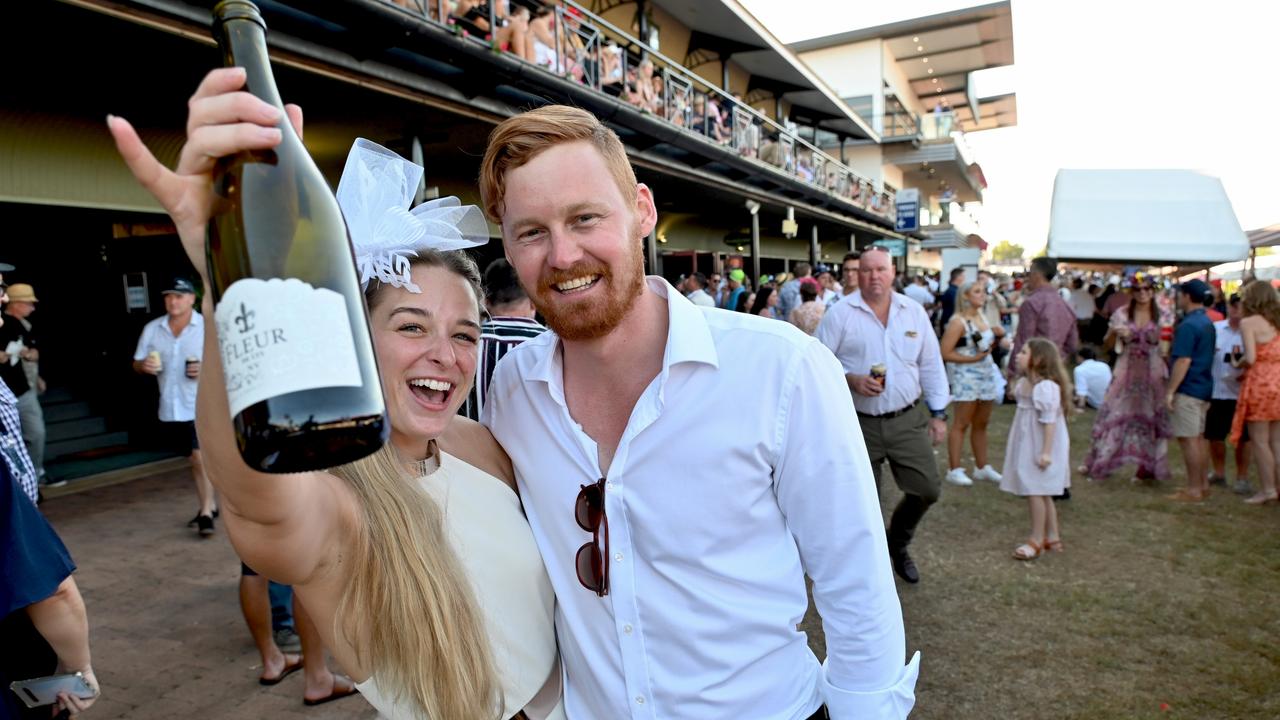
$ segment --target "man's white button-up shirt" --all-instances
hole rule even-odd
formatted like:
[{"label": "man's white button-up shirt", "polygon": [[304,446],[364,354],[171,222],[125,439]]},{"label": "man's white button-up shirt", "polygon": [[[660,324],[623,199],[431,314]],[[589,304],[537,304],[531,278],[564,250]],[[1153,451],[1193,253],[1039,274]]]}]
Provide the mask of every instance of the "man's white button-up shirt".
[{"label": "man's white button-up shirt", "polygon": [[[833,718],[905,718],[913,705],[919,654],[904,668],[905,636],[869,461],[839,365],[824,347],[789,324],[716,309],[697,308],[660,278],[648,278],[646,290],[666,297],[670,322],[661,372],[637,400],[609,468],[599,468],[596,444],[571,417],[565,401],[560,339],[551,331],[510,351],[495,372],[483,419],[513,459],[525,509],[557,593],[557,635],[567,676],[566,707],[569,717],[803,720],[826,702]],[[581,487],[606,477],[605,505],[609,538],[610,594],[600,598],[577,580],[575,554],[593,536],[576,525],[573,506]],[[808,609],[804,575],[809,574],[826,636],[828,659],[821,667],[797,626]],[[709,399],[725,404],[728,413],[708,415],[704,410]]]},{"label": "man's white button-up shirt", "polygon": [[945,410],[950,400],[950,390],[938,340],[926,313],[920,304],[900,293],[892,293],[887,324],[883,324],[864,300],[860,291],[856,291],[827,310],[815,334],[816,339],[828,347],[838,360],[846,373],[868,375],[872,364],[885,364],[887,371],[884,392],[874,397],[851,393],[846,384],[845,392],[852,394],[856,411],[869,415],[879,415],[900,410],[913,404],[923,395],[929,410]]},{"label": "man's white button-up shirt", "polygon": [[166,422],[179,422],[194,421],[198,380],[186,377],[185,365],[187,357],[202,358],[204,339],[203,316],[198,312],[193,312],[191,320],[178,336],[174,336],[169,324],[167,315],[163,315],[148,322],[142,330],[134,356],[135,361],[144,360],[151,351],[160,352],[162,371],[157,377],[160,391],[159,420]]}]

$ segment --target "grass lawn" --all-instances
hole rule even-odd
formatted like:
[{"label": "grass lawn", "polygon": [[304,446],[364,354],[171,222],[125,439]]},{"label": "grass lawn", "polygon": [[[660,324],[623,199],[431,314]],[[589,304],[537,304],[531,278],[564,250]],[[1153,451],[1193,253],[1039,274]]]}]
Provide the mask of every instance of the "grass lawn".
[{"label": "grass lawn", "polygon": [[[1239,497],[1219,487],[1204,505],[1183,505],[1164,498],[1185,481],[1181,456],[1171,440],[1173,483],[1155,489],[1132,484],[1126,470],[1104,483],[1091,483],[1073,475],[1073,499],[1057,503],[1066,551],[1025,563],[1010,559],[1010,552],[1028,535],[1026,502],[984,482],[969,488],[946,486],[941,500],[925,517],[911,549],[923,577],[917,586],[898,583],[910,652],[923,652],[914,720],[1034,718],[1038,720],[1149,718],[1198,720],[1280,718],[1280,506],[1246,507]],[[1000,467],[1013,408],[1003,405],[995,410],[990,434],[992,464]],[[1072,467],[1078,465],[1086,451],[1094,415],[1091,411],[1070,422]],[[812,608],[804,624],[819,657],[825,656],[821,631]],[[881,499],[886,516],[901,495],[887,482]],[[940,467],[945,466],[945,450],[938,448]]]}]

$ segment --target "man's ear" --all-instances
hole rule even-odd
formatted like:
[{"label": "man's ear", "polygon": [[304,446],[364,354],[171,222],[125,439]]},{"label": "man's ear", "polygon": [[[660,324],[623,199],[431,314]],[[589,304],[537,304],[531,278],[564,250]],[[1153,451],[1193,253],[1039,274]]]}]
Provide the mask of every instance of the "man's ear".
[{"label": "man's ear", "polygon": [[657,221],[656,206],[653,194],[650,188],[645,183],[637,183],[636,211],[639,228],[643,237],[648,237],[653,231],[656,226]]}]

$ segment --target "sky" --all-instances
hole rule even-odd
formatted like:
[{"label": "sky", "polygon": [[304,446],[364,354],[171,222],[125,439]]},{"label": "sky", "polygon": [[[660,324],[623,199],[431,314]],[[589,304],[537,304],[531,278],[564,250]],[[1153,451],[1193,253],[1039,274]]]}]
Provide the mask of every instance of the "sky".
[{"label": "sky", "polygon": [[[1280,92],[1276,86],[1280,62],[1273,35],[1280,26],[1280,3],[1273,0],[1012,0],[1015,65],[998,80],[1017,92],[1018,126],[966,135],[989,184],[980,213],[983,237],[992,245],[1008,239],[1034,252],[1046,244],[1054,176],[1059,168],[1190,168],[1221,178],[1243,230],[1280,223]],[[953,0],[899,0],[889,3],[860,0],[741,0],[782,42],[790,42],[982,4]]]}]

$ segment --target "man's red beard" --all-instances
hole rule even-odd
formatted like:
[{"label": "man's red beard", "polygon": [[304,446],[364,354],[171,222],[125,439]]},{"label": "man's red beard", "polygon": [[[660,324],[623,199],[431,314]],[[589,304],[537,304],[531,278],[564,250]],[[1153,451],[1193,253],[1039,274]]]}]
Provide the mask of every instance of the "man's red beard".
[{"label": "man's red beard", "polygon": [[[594,260],[585,260],[566,270],[554,270],[544,274],[531,298],[536,308],[551,329],[563,339],[573,341],[590,340],[605,336],[618,326],[633,306],[643,290],[643,262],[637,247],[620,275],[615,275],[609,266]],[[556,289],[556,284],[584,277],[596,277],[595,284],[606,293],[603,299],[589,291],[590,299],[577,300],[571,295],[565,295]]]}]

